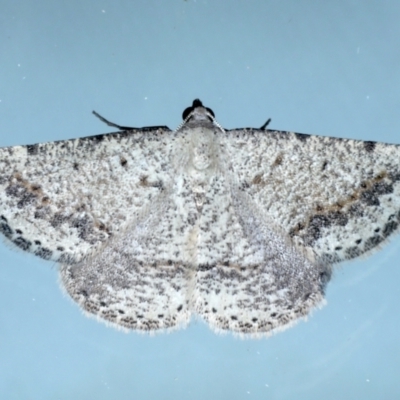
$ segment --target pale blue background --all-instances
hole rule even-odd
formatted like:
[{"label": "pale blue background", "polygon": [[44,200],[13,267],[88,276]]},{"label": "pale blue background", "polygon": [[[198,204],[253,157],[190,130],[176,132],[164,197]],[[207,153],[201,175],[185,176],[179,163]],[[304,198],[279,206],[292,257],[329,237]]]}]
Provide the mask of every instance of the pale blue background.
[{"label": "pale blue background", "polygon": [[[196,96],[214,110],[219,122],[227,128],[262,125],[269,116],[272,128],[327,135],[400,143],[400,1],[345,1],[253,0],[226,1],[180,0],[27,1],[0,0],[0,146],[57,140],[108,132],[112,130],[90,115],[92,108],[119,124],[138,126],[165,125],[174,128],[181,122],[181,112]],[[395,237],[390,244],[370,258],[346,264],[338,269],[327,291],[328,305],[304,323],[269,339],[245,341],[215,334],[203,323],[194,321],[188,329],[154,337],[122,333],[83,316],[77,306],[62,294],[57,283],[57,266],[0,244],[0,399],[194,399],[400,399],[400,249],[400,237]]]}]

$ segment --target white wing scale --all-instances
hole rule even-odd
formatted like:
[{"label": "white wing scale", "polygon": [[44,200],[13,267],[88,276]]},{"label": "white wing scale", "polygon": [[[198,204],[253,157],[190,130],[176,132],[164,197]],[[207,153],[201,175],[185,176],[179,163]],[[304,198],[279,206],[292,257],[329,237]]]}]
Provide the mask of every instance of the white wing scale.
[{"label": "white wing scale", "polygon": [[62,262],[76,262],[93,252],[127,223],[127,215],[133,218],[159,194],[162,182],[167,180],[171,170],[167,161],[169,156],[164,130],[149,131],[126,132],[29,146],[18,146],[0,149],[0,229],[13,243],[24,250],[30,251],[46,259]]},{"label": "white wing scale", "polygon": [[398,230],[400,218],[400,146],[396,145],[336,138],[304,135],[288,132],[273,131],[241,130],[229,132],[236,140],[227,138],[226,145],[230,157],[239,162],[232,162],[231,168],[241,185],[254,201],[264,210],[268,210],[268,214],[300,246],[310,247],[322,262],[333,263],[356,257],[373,249],[384,241],[394,232]]}]

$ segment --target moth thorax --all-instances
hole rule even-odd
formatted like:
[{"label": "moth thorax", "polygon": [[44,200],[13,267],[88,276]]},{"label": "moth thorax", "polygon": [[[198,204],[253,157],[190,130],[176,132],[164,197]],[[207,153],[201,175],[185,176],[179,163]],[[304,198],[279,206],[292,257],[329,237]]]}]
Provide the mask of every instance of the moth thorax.
[{"label": "moth thorax", "polygon": [[209,130],[205,129],[201,129],[200,132],[195,133],[192,138],[192,147],[191,151],[192,165],[196,170],[202,171],[214,168],[215,160],[215,146],[213,134]]}]

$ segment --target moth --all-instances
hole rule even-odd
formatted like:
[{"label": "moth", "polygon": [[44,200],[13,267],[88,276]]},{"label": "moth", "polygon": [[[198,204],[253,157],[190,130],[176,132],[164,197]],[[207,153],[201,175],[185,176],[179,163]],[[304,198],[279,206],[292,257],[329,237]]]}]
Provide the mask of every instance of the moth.
[{"label": "moth", "polygon": [[193,314],[200,317],[218,332],[229,331],[245,337],[267,336],[290,326],[324,303],[324,292],[335,264],[370,252],[398,230],[400,218],[400,145],[310,135],[266,129],[267,123],[260,128],[224,129],[216,122],[213,111],[197,99],[183,112],[183,122],[174,132],[165,126],[134,128],[117,125],[96,114],[103,121],[119,132],[40,144],[0,148],[0,232],[20,249],[59,263],[60,283],[72,299],[88,314],[117,327],[130,330],[153,332],[187,326]]}]

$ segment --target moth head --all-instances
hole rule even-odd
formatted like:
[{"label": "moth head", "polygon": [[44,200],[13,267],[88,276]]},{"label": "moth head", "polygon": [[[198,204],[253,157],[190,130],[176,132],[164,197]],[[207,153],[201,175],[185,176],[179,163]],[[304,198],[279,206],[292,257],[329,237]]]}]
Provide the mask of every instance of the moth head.
[{"label": "moth head", "polygon": [[207,119],[211,121],[214,121],[215,116],[213,111],[209,108],[203,106],[202,102],[198,99],[195,99],[190,107],[186,108],[183,113],[182,117],[185,122],[189,120],[203,120]]}]

